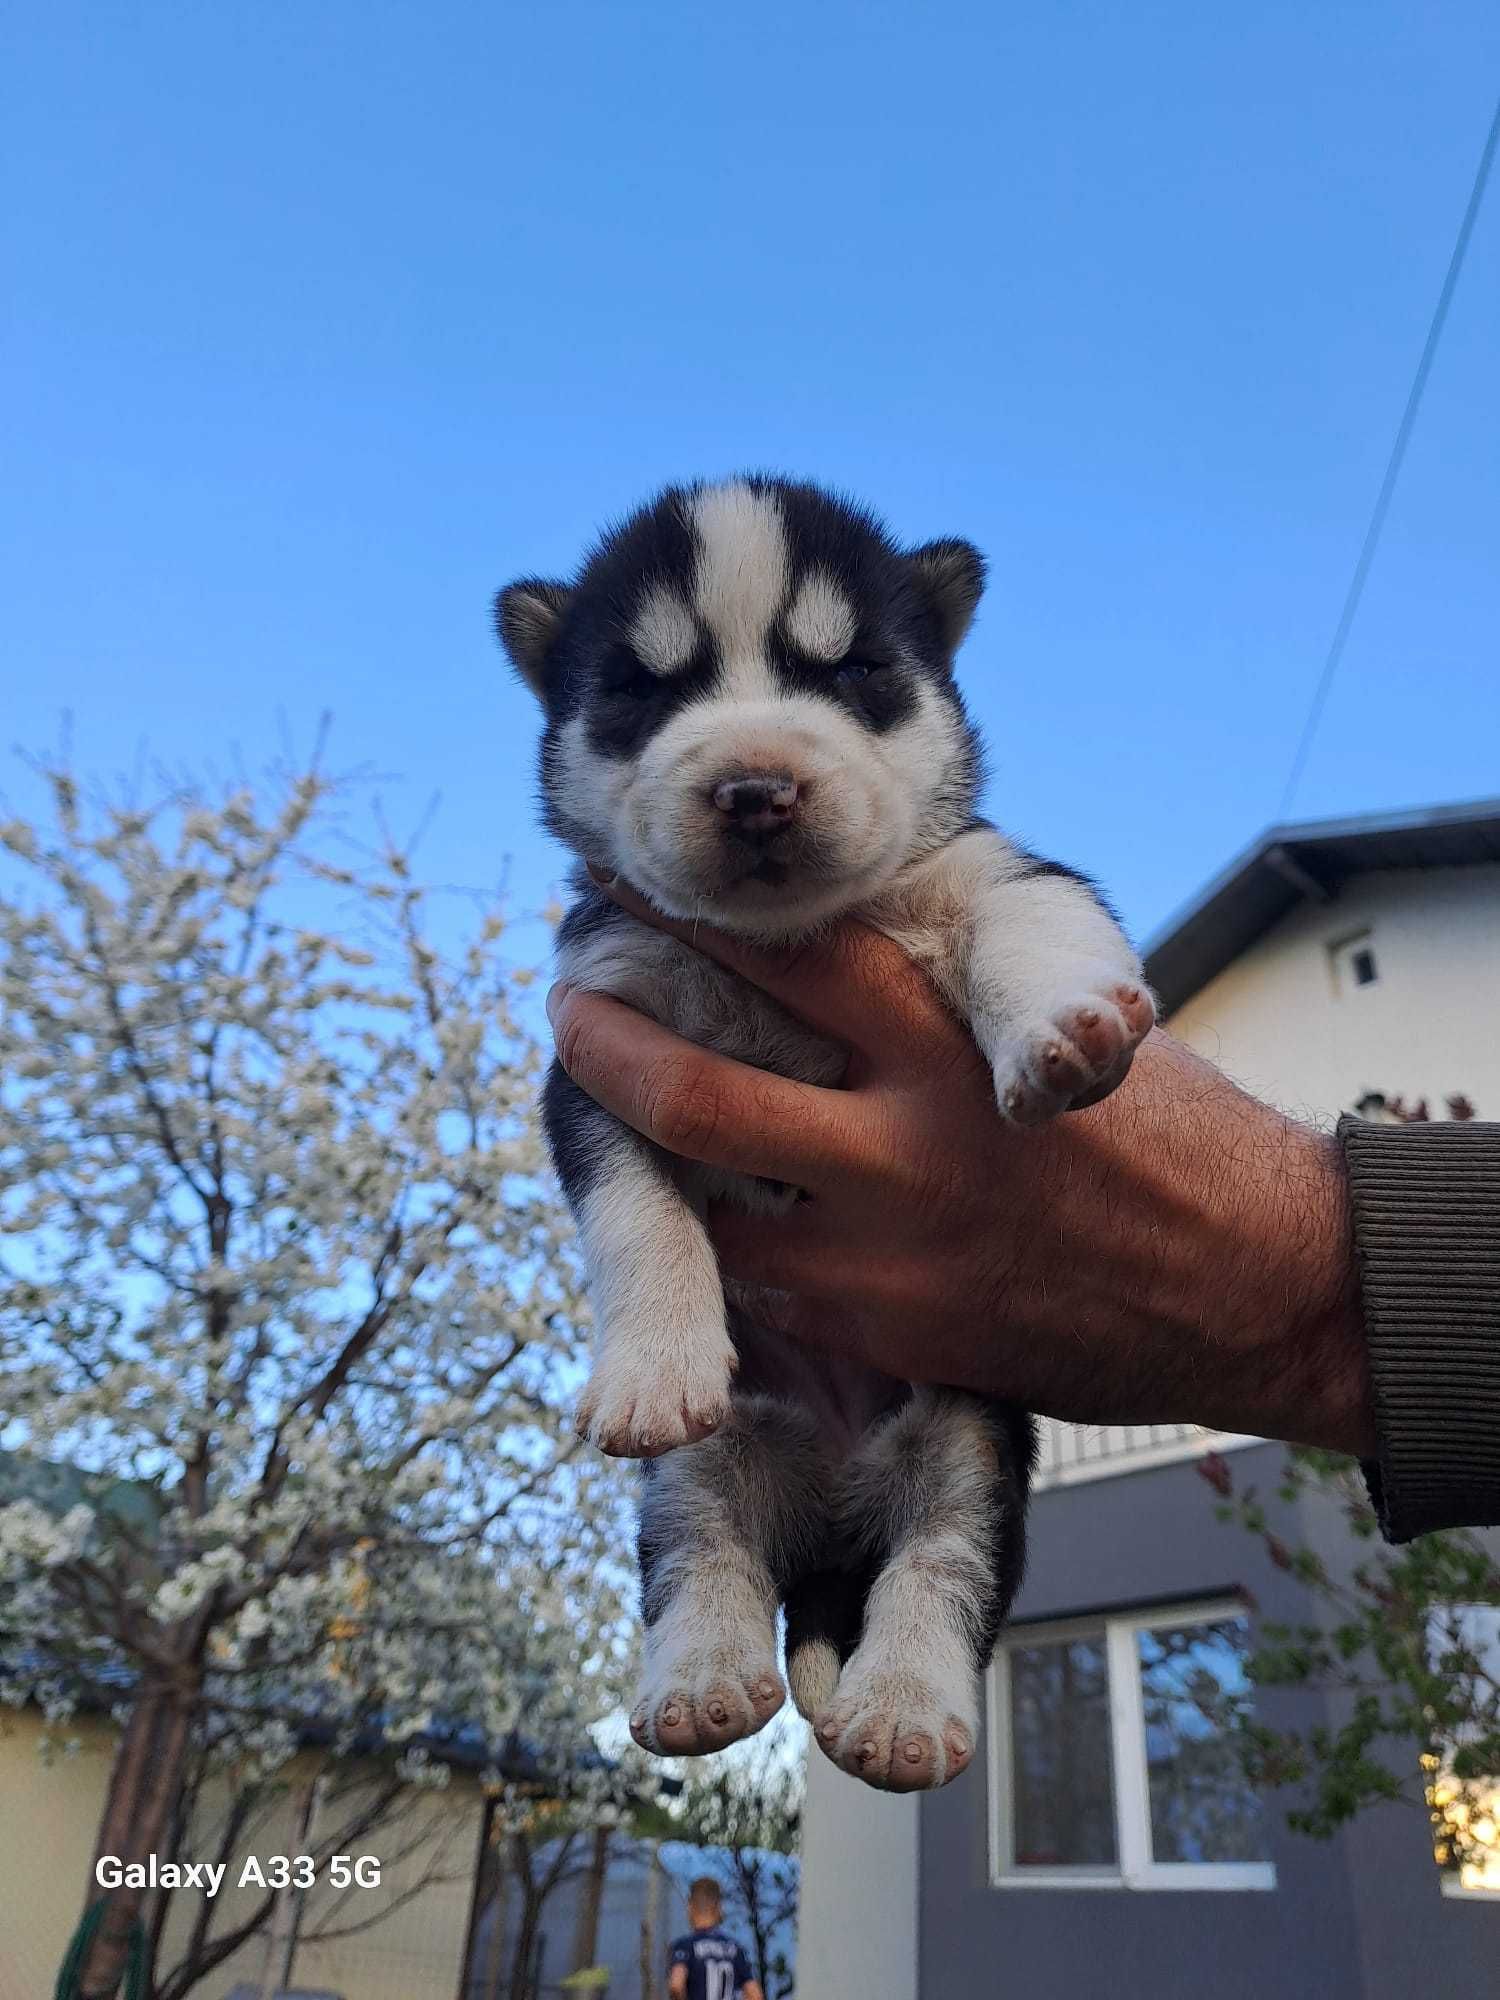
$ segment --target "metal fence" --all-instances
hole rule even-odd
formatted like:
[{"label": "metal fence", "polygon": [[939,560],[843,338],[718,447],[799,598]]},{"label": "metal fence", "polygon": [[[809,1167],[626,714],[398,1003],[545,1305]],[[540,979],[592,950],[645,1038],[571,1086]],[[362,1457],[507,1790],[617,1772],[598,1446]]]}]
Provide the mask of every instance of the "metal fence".
[{"label": "metal fence", "polygon": [[1201,1455],[1211,1449],[1221,1449],[1249,1441],[1189,1425],[1079,1426],[1044,1419],[1040,1426],[1039,1451],[1036,1485],[1040,1488],[1107,1476]]}]

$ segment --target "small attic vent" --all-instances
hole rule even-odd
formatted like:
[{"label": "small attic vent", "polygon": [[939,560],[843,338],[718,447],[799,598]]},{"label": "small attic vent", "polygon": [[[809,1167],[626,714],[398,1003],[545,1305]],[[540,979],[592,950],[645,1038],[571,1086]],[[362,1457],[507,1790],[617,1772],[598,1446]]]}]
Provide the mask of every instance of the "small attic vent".
[{"label": "small attic vent", "polygon": [[1327,947],[1333,989],[1336,995],[1371,986],[1379,981],[1379,965],[1371,931],[1364,927],[1360,931],[1330,940]]}]

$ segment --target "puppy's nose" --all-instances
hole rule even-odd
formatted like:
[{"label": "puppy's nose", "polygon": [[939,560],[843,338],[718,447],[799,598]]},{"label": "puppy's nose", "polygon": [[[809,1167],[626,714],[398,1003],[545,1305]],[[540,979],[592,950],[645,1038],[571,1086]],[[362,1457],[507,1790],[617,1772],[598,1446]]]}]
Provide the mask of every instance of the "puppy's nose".
[{"label": "puppy's nose", "polygon": [[765,838],[783,830],[790,824],[799,795],[798,783],[787,773],[761,773],[722,778],[711,789],[712,804],[728,819],[730,831],[754,838]]}]

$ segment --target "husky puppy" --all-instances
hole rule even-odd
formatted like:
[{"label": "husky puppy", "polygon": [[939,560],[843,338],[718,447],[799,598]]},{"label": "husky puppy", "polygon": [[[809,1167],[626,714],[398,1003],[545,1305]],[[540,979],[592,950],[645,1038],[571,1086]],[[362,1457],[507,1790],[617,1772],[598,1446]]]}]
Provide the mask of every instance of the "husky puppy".
[{"label": "husky puppy", "polygon": [[[990,1063],[1000,1115],[1026,1125],[1100,1098],[1120,1083],[1154,1015],[1138,959],[1088,881],[1033,856],[976,816],[981,750],[952,673],[984,583],[982,556],[960,539],[903,550],[869,513],[813,485],[750,476],[669,490],[603,536],[571,582],[522,579],[495,604],[501,644],[544,708],[540,790],[547,824],[578,855],[621,875],[665,913],[761,940],[791,941],[850,913],[888,933],[927,969]],[[642,1747],[671,1756],[714,1751],[762,1727],[784,1702],[775,1624],[785,1606],[787,1679],[823,1750],[849,1774],[896,1791],[941,1786],[965,1767],[977,1741],[979,1681],[1020,1578],[1034,1426],[1026,1413],[972,1394],[893,1381],[795,1349],[727,1300],[704,1219],[712,1197],[775,1211],[797,1192],[668,1157],[600,1109],[554,1065],[544,1100],[549,1140],[579,1231],[595,1323],[594,1368],[580,1405],[579,1425],[602,1451],[646,1459],[639,1544],[646,1629],[644,1683],[630,1726]],[[845,1058],[756,988],[619,909],[581,874],[560,935],[560,977],[626,1001],[699,1045],[809,1083],[837,1084]]]}]

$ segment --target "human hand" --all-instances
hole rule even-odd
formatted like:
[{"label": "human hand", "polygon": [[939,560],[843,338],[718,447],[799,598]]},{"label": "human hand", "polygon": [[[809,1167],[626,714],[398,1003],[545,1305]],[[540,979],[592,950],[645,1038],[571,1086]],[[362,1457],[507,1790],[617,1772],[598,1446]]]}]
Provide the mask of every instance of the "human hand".
[{"label": "human hand", "polygon": [[1001,1120],[982,1056],[921,971],[886,937],[852,922],[795,949],[767,949],[660,917],[622,884],[609,890],[624,907],[742,974],[851,1055],[844,1089],[804,1086],[696,1048],[612,998],[556,988],[548,1003],[563,1068],[600,1103],[666,1149],[701,1162],[793,1183],[808,1195],[789,1215],[767,1218],[718,1204],[710,1225],[726,1276],[764,1291],[756,1311],[796,1338],[855,1356],[891,1375],[996,1393],[1050,1416],[1086,1423],[1187,1422],[1367,1454],[1375,1442],[1343,1169],[1337,1144],[1256,1101],[1160,1030],[1147,1037],[1124,1084],[1105,1102],[1025,1132]]}]

